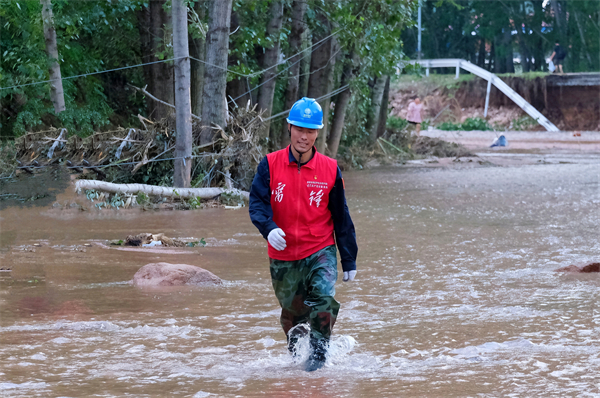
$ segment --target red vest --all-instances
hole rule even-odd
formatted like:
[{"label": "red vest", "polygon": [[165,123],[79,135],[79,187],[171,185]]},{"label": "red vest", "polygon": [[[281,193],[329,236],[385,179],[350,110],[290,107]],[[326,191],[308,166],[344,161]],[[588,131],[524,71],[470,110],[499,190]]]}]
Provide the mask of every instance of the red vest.
[{"label": "red vest", "polygon": [[334,244],[334,233],[332,216],[328,208],[329,194],[335,183],[337,172],[337,161],[317,152],[311,160],[299,170],[296,162],[290,163],[289,147],[269,154],[267,158],[269,164],[271,197],[270,202],[273,212],[273,221],[284,231],[287,247],[282,251],[277,251],[269,243],[268,248],[268,254],[270,258],[285,261],[293,261],[305,258],[325,247]]}]

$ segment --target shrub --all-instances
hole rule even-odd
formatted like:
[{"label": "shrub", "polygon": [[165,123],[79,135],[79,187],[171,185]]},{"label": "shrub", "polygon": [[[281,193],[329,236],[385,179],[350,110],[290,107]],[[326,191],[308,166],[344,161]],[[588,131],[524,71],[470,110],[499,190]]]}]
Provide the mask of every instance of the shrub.
[{"label": "shrub", "polygon": [[461,124],[450,122],[444,122],[439,125],[438,124],[438,129],[448,131],[454,131],[461,130]]},{"label": "shrub", "polygon": [[485,131],[488,130],[492,130],[492,128],[486,120],[481,118],[475,117],[477,118],[468,118],[461,124],[462,130],[466,131],[479,130]]},{"label": "shrub", "polygon": [[395,133],[397,133],[403,131],[408,125],[408,121],[399,117],[391,116],[389,116],[386,123],[386,128],[391,131]]},{"label": "shrub", "polygon": [[462,123],[443,122],[439,125],[437,129],[448,131],[457,131],[459,130],[464,131],[468,131],[479,130],[483,131],[494,130],[485,119],[479,118],[468,118]]}]

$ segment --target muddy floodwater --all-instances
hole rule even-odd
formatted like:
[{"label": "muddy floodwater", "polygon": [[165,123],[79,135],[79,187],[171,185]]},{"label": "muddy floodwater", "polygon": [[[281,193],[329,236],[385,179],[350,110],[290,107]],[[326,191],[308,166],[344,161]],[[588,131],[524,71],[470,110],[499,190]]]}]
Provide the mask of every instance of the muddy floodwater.
[{"label": "muddy floodwater", "polygon": [[[89,211],[48,207],[6,208],[1,213],[2,267],[12,270],[0,272],[0,395],[8,397],[169,397],[510,397],[600,397],[600,274],[556,274],[555,269],[572,264],[580,265],[600,261],[600,155],[556,161],[546,160],[523,165],[462,167],[453,162],[447,167],[381,167],[345,173],[348,204],[356,226],[359,246],[358,273],[355,283],[338,283],[336,298],[342,303],[326,368],[310,374],[303,370],[302,359],[294,362],[287,352],[278,319],[279,311],[270,282],[265,242],[250,222],[246,208],[187,211],[96,210],[91,204]],[[224,286],[204,288],[139,289],[127,283],[141,266],[158,261],[199,265],[224,279]],[[140,232],[164,233],[169,237],[205,239],[206,247],[136,249],[127,251],[104,244]]]}]

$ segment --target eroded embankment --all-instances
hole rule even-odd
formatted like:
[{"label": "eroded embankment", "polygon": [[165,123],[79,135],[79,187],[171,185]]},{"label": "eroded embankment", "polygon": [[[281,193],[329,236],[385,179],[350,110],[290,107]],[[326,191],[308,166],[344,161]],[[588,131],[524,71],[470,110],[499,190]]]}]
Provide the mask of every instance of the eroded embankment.
[{"label": "eroded embankment", "polygon": [[[487,85],[485,80],[472,75],[463,76],[457,81],[450,75],[440,75],[427,78],[421,78],[417,76],[403,77],[393,86],[390,95],[391,114],[405,118],[407,106],[413,97],[418,95],[424,102],[425,118],[431,120],[434,125],[445,121],[463,122],[470,117],[483,117]],[[561,130],[572,131],[600,131],[600,86],[587,85],[568,85],[563,81],[558,81],[559,76],[549,75],[540,76],[518,75],[500,76],[502,80],[545,116]],[[509,98],[492,85],[487,119],[490,125],[515,130],[544,130],[534,122]]]}]

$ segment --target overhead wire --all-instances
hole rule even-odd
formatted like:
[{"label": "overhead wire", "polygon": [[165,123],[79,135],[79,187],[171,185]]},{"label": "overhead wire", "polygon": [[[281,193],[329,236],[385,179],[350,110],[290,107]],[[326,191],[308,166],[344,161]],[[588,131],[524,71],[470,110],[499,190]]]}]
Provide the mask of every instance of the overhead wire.
[{"label": "overhead wire", "polygon": [[[65,77],[61,77],[60,81],[61,80],[66,80],[93,75],[111,72],[142,66],[171,61],[186,57],[177,57],[168,59],[156,61],[140,64],[123,67],[107,70],[88,73],[73,76]],[[23,84],[16,85],[8,87],[0,87],[0,90],[22,87],[40,84],[57,81],[60,79],[51,79],[49,80],[41,81]]]},{"label": "overhead wire", "polygon": [[[243,93],[237,97],[229,101],[228,100],[228,104],[235,103],[235,101],[241,98],[262,86],[272,80],[276,78],[291,68],[291,67],[300,62],[305,58],[301,56],[299,59],[271,77],[263,82]],[[311,53],[324,44],[324,40],[321,40],[311,47],[310,47],[305,50],[312,49]],[[274,66],[281,65],[279,64]],[[332,36],[330,35],[328,38]]]},{"label": "overhead wire", "polygon": [[[346,85],[334,90],[329,93],[323,95],[323,96],[314,99],[318,102],[323,99],[329,98],[334,96],[344,91],[348,88],[349,88],[349,84],[346,84]],[[292,108],[289,109],[281,112],[277,114],[267,118],[263,119],[263,121],[267,121],[275,119],[285,115],[288,114],[291,109]]]},{"label": "overhead wire", "polygon": [[[314,45],[291,56],[277,64],[262,70],[249,74],[245,74],[223,67],[213,64],[207,62],[191,56],[187,56],[191,59],[226,71],[230,73],[249,78],[259,75],[267,71],[284,63],[293,58],[314,47]],[[100,74],[122,70],[159,63],[168,62],[184,58],[187,57],[175,57],[167,59],[133,65],[88,73],[65,77],[61,77],[61,80],[66,80]],[[50,79],[47,80],[15,85],[6,87],[0,87],[0,90],[3,90],[54,82],[60,79]],[[342,30],[340,29],[316,43],[315,45],[320,44]]]}]

